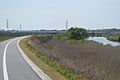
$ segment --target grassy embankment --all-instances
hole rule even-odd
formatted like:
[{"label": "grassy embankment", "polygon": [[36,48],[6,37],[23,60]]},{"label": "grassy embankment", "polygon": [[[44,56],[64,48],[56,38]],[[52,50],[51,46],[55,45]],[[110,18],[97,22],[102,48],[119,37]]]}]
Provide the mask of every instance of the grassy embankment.
[{"label": "grassy embankment", "polygon": [[8,39],[11,39],[13,37],[0,37],[0,42]]},{"label": "grassy embankment", "polygon": [[[58,69],[59,71],[61,68],[58,67],[60,66],[54,62],[50,60],[45,56],[36,52],[37,51],[34,51],[27,46],[27,39],[23,39],[20,43],[20,46],[29,58],[41,69],[49,76],[54,80],[67,80],[67,78],[66,78],[59,73],[58,72],[57,70],[56,72],[56,68],[58,68],[60,69]],[[53,66],[55,67],[50,67]]]},{"label": "grassy embankment", "polygon": [[[118,47],[115,48],[110,46],[105,46],[93,41],[71,40],[66,39],[62,37],[59,37],[63,35],[60,35],[58,38],[58,35],[54,35],[56,36],[34,36],[28,39],[27,43],[27,47],[28,47],[33,51],[35,51],[35,56],[36,56],[41,59],[47,64],[53,67],[54,69],[62,74],[68,78],[72,80],[79,80],[84,78],[79,75],[83,75],[87,80],[120,80],[120,75],[119,77],[120,72],[119,65],[120,67],[119,55],[120,57],[119,51],[120,53],[120,48]],[[55,66],[58,62],[59,66]],[[65,35],[64,37],[66,37]]]},{"label": "grassy embankment", "polygon": [[[30,42],[25,39],[21,41],[20,44],[20,45],[25,52],[32,61],[39,67],[47,74],[54,80],[68,80],[66,79],[73,80],[85,80],[85,78],[84,78],[80,75],[78,75],[74,72],[71,70],[66,69],[55,61],[50,59],[51,58],[47,58],[49,57],[42,54],[40,53],[42,52],[38,52],[33,49],[29,47],[27,43],[32,44]],[[57,38],[60,36],[56,35],[58,36],[54,36],[54,38]],[[83,42],[85,41],[77,41],[77,43]],[[75,41],[71,41],[69,42],[76,43]],[[63,37],[58,38],[60,39],[60,38],[63,39]],[[63,77],[64,76],[66,77]]]}]

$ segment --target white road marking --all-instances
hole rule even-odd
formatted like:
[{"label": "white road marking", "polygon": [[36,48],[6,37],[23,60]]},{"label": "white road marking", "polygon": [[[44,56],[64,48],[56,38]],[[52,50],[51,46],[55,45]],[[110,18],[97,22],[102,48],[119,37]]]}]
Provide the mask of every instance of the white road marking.
[{"label": "white road marking", "polygon": [[[22,50],[19,45],[19,43],[21,39],[20,38],[17,42],[17,46],[20,52],[23,57],[34,71],[35,71],[40,78],[42,78],[42,80],[53,80],[48,76],[40,69],[28,58]],[[17,39],[19,38],[16,38],[12,40],[7,43],[4,50],[3,59],[3,72],[4,80],[9,80],[7,66],[6,61],[6,57],[7,49],[10,44]]]},{"label": "white road marking", "polygon": [[17,47],[21,54],[24,59],[28,64],[34,71],[42,80],[52,80],[49,76],[42,71],[38,66],[31,61],[21,48],[20,49],[19,42],[23,39],[28,37],[30,36],[27,36],[23,37],[17,41]]},{"label": "white road marking", "polygon": [[8,42],[5,47],[3,57],[3,72],[4,80],[9,80],[8,75],[6,62],[6,55],[7,49],[10,43],[12,43],[13,40],[12,40]]}]

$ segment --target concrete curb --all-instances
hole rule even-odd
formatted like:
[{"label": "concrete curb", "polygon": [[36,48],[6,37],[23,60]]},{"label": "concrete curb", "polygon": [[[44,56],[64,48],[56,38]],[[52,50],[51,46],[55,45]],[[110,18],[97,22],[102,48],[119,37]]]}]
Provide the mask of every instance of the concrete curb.
[{"label": "concrete curb", "polygon": [[27,37],[21,37],[17,42],[17,47],[20,52],[22,56],[29,65],[35,72],[42,80],[53,80],[47,75],[39,68],[30,60],[21,48],[20,49],[19,42],[23,39]]}]

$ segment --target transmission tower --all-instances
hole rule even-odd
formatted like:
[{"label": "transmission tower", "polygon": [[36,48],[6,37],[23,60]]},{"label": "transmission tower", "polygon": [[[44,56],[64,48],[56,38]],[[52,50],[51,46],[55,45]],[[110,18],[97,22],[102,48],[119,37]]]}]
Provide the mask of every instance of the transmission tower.
[{"label": "transmission tower", "polygon": [[7,25],[6,23],[7,27],[7,31],[9,27],[9,23],[7,18]]},{"label": "transmission tower", "polygon": [[20,31],[22,28],[21,23],[20,25]]},{"label": "transmission tower", "polygon": [[68,20],[66,20],[66,31],[68,28]]}]

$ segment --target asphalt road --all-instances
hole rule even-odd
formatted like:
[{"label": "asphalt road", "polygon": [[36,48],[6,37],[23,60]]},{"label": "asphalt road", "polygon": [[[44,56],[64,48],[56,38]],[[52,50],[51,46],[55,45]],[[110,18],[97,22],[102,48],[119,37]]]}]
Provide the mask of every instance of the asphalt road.
[{"label": "asphalt road", "polygon": [[[41,80],[38,76],[27,63],[23,58],[20,53],[18,49],[17,48],[17,40],[19,39],[14,39],[16,40],[9,40],[2,42],[0,42],[0,80]],[[6,52],[5,50],[6,48]]]}]

